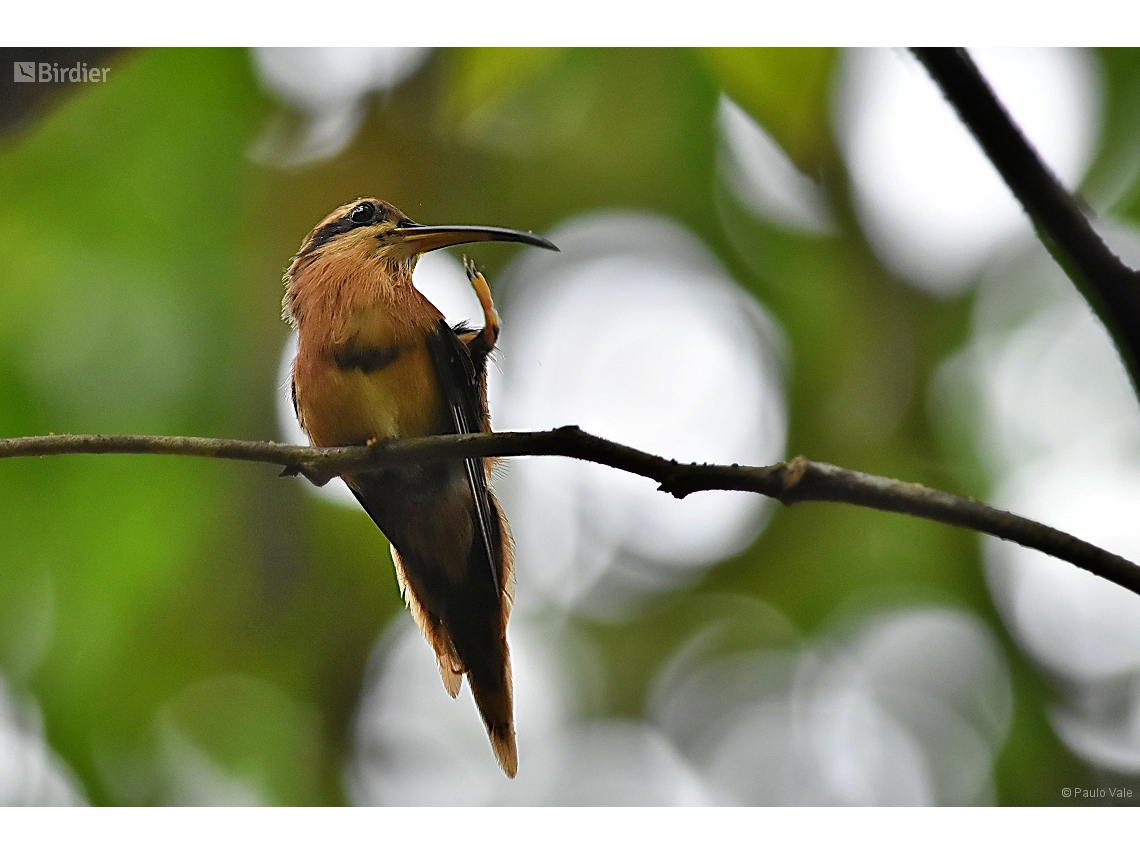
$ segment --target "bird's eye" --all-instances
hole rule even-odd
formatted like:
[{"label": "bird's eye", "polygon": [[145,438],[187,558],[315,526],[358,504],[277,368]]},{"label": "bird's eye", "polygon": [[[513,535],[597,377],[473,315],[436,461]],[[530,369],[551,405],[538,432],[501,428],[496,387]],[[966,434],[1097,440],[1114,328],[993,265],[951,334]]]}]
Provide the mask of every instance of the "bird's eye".
[{"label": "bird's eye", "polygon": [[355,207],[350,214],[350,218],[354,223],[361,224],[366,224],[371,222],[376,212],[376,207],[371,203],[365,202]]}]

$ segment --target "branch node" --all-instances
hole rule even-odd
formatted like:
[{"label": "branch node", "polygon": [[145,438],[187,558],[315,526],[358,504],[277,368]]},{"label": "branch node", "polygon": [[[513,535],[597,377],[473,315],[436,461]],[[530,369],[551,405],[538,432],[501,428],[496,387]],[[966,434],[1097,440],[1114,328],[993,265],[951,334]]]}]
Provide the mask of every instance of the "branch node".
[{"label": "branch node", "polygon": [[792,505],[801,498],[795,494],[808,470],[811,462],[801,454],[796,457],[784,464],[781,473],[781,486],[780,495],[776,497],[784,504],[788,506]]},{"label": "branch node", "polygon": [[335,478],[337,473],[325,474],[323,469],[318,469],[302,464],[290,464],[285,466],[277,477],[290,477],[303,476],[316,487],[322,487],[328,483],[334,476]]}]

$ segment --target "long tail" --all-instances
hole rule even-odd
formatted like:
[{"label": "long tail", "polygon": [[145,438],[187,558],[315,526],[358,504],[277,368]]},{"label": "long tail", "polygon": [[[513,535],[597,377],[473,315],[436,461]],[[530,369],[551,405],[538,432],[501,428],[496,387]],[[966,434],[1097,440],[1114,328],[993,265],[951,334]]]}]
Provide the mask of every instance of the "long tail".
[{"label": "long tail", "polygon": [[[505,633],[513,596],[512,550],[505,518],[493,494],[487,493],[491,553],[497,557],[498,573],[490,565],[487,549],[477,530],[470,500],[457,507],[454,498],[457,491],[439,490],[417,502],[382,502],[398,485],[380,482],[385,476],[355,476],[350,485],[359,500],[391,542],[398,583],[418,627],[435,652],[445,689],[455,698],[465,672],[498,762],[506,774],[513,778],[517,770],[517,751],[513,718],[512,675]],[[466,529],[469,535],[460,539],[455,532]],[[407,483],[400,492],[406,497]],[[463,478],[462,470],[452,473]],[[429,519],[440,526],[425,524]]]}]

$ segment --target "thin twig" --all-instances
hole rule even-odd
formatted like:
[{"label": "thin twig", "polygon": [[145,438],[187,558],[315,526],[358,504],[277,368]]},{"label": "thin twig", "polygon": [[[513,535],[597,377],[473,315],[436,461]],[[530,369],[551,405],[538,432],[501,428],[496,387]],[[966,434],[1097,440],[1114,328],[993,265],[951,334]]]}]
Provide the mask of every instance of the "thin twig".
[{"label": "thin twig", "polygon": [[1108,329],[1120,351],[1135,388],[1140,391],[1140,275],[1117,258],[1098,235],[1068,192],[1064,189],[1010,117],[963,48],[912,48],[912,52],[923,64],[1030,216],[1043,240]]},{"label": "thin twig", "polygon": [[910,515],[982,532],[1055,556],[1140,594],[1140,567],[1128,560],[1058,530],[974,500],[912,483],[871,475],[797,457],[789,462],[761,467],[733,465],[683,464],[597,437],[572,426],[541,432],[435,436],[343,448],[316,448],[265,442],[187,437],[70,435],[0,439],[0,458],[78,454],[159,454],[229,459],[276,464],[285,467],[282,475],[299,474],[320,485],[339,474],[469,457],[560,456],[595,462],[657,481],[660,490],[679,498],[701,491],[718,490],[752,492],[776,498],[787,506],[806,501],[838,502]]}]

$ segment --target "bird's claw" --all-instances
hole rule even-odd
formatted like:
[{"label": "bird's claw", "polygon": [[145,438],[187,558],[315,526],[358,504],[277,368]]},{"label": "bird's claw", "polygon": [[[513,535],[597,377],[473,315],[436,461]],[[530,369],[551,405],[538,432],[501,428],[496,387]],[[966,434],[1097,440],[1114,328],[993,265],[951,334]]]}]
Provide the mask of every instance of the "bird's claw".
[{"label": "bird's claw", "polygon": [[480,303],[484,316],[484,327],[481,334],[488,352],[492,350],[496,344],[500,329],[500,319],[494,306],[487,280],[469,257],[464,256],[464,269]]}]

